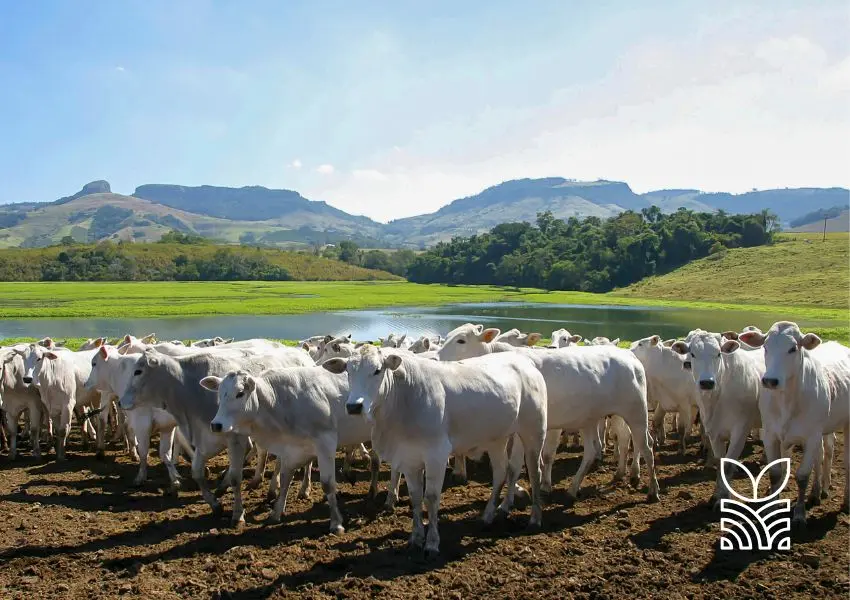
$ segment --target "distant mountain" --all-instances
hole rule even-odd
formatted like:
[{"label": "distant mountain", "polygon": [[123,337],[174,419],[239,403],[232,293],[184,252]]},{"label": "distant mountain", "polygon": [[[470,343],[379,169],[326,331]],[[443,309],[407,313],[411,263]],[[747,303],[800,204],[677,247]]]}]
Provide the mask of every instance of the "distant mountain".
[{"label": "distant mountain", "polygon": [[[837,213],[831,211],[826,213],[827,217],[826,224],[826,233],[845,232],[850,231],[850,210],[844,209]],[[790,230],[792,232],[809,232],[820,233],[824,231],[824,218],[821,216],[814,220],[810,220],[806,219],[807,222],[798,225]]]},{"label": "distant mountain", "polygon": [[538,213],[549,210],[558,218],[591,217],[607,218],[626,210],[638,210],[654,205],[669,213],[683,207],[695,211],[724,210],[731,213],[751,213],[767,209],[777,214],[786,229],[791,221],[810,213],[834,207],[838,210],[850,208],[850,192],[843,188],[807,188],[754,191],[743,194],[706,193],[693,189],[666,189],[637,194],[625,183],[605,180],[584,182],[558,177],[507,181],[488,188],[478,194],[453,201],[433,213],[397,220],[383,225],[363,216],[352,215],[322,202],[308,199],[294,191],[269,189],[257,186],[238,188],[152,184],[139,186],[131,197],[113,193],[109,183],[103,180],[88,183],[78,192],[51,202],[0,205],[0,246],[47,246],[69,236],[79,241],[98,241],[103,239],[153,241],[172,228],[231,243],[245,243],[295,247],[351,239],[363,246],[427,246],[455,236],[482,233],[501,223],[515,221],[534,222]]},{"label": "distant mountain", "polygon": [[815,210],[795,219],[790,222],[791,228],[796,228],[815,223],[820,223],[825,219],[829,220],[839,216],[844,212],[847,212],[847,208],[840,206],[834,206],[827,208],[823,208]]}]

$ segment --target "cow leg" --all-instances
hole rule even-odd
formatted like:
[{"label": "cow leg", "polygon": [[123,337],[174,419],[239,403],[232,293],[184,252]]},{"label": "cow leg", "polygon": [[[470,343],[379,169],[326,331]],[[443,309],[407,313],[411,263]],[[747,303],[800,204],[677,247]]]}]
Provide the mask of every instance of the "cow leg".
[{"label": "cow leg", "polygon": [[327,499],[330,512],[330,533],[335,534],[341,534],[345,531],[342,523],[343,519],[339,509],[336,492],[335,469],[334,459],[337,446],[336,435],[331,439],[320,438],[316,444],[317,455],[316,457],[319,468],[322,489]]},{"label": "cow leg", "polygon": [[[748,429],[742,426],[739,426],[731,431],[729,443],[724,456],[736,460],[740,457],[747,439]],[[722,482],[721,473],[723,467],[722,460],[717,469],[715,497],[715,508],[720,509],[720,500],[730,497],[731,493]],[[711,445],[715,446],[714,441]],[[718,448],[715,447],[715,453]]]},{"label": "cow leg", "polygon": [[273,509],[267,520],[271,523],[279,523],[286,509],[288,490],[294,475],[296,467],[289,463],[284,464],[283,458],[277,457],[275,469],[280,465],[280,474],[282,478],[281,486],[278,494],[274,502]]},{"label": "cow leg", "polygon": [[401,474],[400,470],[394,467],[391,467],[391,474],[387,492],[387,497],[384,508],[389,512],[393,512],[396,504],[399,499],[399,491]]},{"label": "cow leg", "polygon": [[821,489],[824,461],[824,446],[823,437],[821,437],[818,444],[819,448],[816,450],[815,455],[813,468],[814,472],[814,479],[812,484],[812,488],[807,501],[810,506],[819,506],[821,502]]},{"label": "cow leg", "polygon": [[843,451],[843,458],[845,481],[844,497],[841,508],[842,512],[850,512],[850,428],[845,425]]},{"label": "cow leg", "polygon": [[147,480],[150,443],[151,434],[149,428],[148,430],[139,432],[136,438],[139,457],[139,470],[133,482],[134,486],[139,487],[143,485]]},{"label": "cow leg", "polygon": [[[483,448],[489,456],[492,469],[492,486],[491,495],[482,517],[485,524],[490,524],[495,520],[497,505],[502,489],[508,477],[508,466],[507,445],[510,438],[492,444]],[[408,489],[411,483],[408,479]]]},{"label": "cow leg", "polygon": [[594,446],[593,441],[596,437],[595,432],[595,426],[589,428],[587,427],[581,431],[582,438],[584,443],[584,451],[582,461],[577,472],[573,477],[571,484],[567,492],[568,500],[568,505],[576,500],[581,483],[591,467],[595,456]]},{"label": "cow leg", "polygon": [[42,404],[38,402],[30,405],[28,412],[29,418],[29,426],[31,450],[32,456],[37,459],[41,459],[40,435],[43,411]]},{"label": "cow leg", "polygon": [[[769,431],[765,431],[765,435],[763,441],[763,446],[766,464],[770,464],[781,457],[780,442],[777,436]],[[771,466],[769,470],[770,484],[771,484],[770,491],[771,495],[779,489],[783,481],[783,468],[781,464],[776,464]]]},{"label": "cow leg", "polygon": [[518,446],[525,449],[524,455],[525,464],[531,489],[531,514],[529,522],[529,528],[541,527],[542,523],[542,498],[541,491],[542,481],[541,460],[542,451],[548,431],[543,436],[526,434],[522,440],[522,444],[514,444],[514,452],[518,452]]},{"label": "cow leg", "polygon": [[553,489],[552,470],[555,457],[560,440],[562,430],[558,429],[553,429],[546,432],[542,453],[543,468],[541,488],[542,492],[549,495]]},{"label": "cow leg", "polygon": [[823,437],[824,449],[824,457],[822,471],[821,499],[826,499],[831,486],[831,468],[833,463],[834,457],[835,436],[832,432]]},{"label": "cow leg", "polygon": [[353,470],[352,465],[354,458],[356,447],[346,447],[344,451],[343,468],[342,472],[344,479],[351,484],[356,484],[356,476]]},{"label": "cow leg", "polygon": [[257,465],[251,480],[247,483],[246,488],[248,490],[252,490],[258,488],[261,484],[264,477],[264,474],[268,457],[268,451],[262,448],[257,447]]},{"label": "cow leg", "polygon": [[685,403],[677,414],[677,432],[679,436],[679,454],[683,455],[686,453],[687,445],[687,439],[692,421],[691,409],[690,404]]},{"label": "cow leg", "polygon": [[311,459],[304,465],[304,469],[301,486],[300,486],[297,497],[300,499],[305,499],[309,500],[311,496],[312,474],[313,460]]},{"label": "cow leg", "polygon": [[[617,483],[622,481],[625,477],[628,459],[631,433],[623,419],[617,415],[612,417],[612,433],[615,438],[615,454],[618,465],[612,483]],[[637,465],[639,470],[639,465],[637,462],[637,452],[635,452],[635,459],[633,459],[632,465]]]},{"label": "cow leg", "polygon": [[180,478],[175,465],[176,458],[180,452],[175,450],[174,440],[175,438],[176,427],[160,432],[159,453],[160,458],[167,471],[170,481],[169,494],[176,495],[181,486]]},{"label": "cow leg", "polygon": [[645,413],[642,420],[632,421],[629,425],[632,432],[631,438],[634,449],[634,462],[638,464],[638,479],[639,477],[639,465],[641,456],[646,463],[648,480],[649,480],[647,496],[647,502],[655,502],[659,501],[659,485],[657,479],[652,443],[652,439],[648,429]]},{"label": "cow leg", "polygon": [[242,472],[246,455],[248,448],[248,438],[244,436],[239,436],[233,435],[228,437],[228,448],[229,467],[226,475],[224,479],[229,482],[233,489],[234,499],[231,520],[231,525],[236,526],[245,523],[242,493]]},{"label": "cow leg", "polygon": [[800,527],[806,525],[806,513],[805,496],[810,476],[815,463],[818,459],[822,460],[823,452],[823,440],[822,433],[805,441],[803,449],[803,455],[800,464],[796,473],[796,477],[798,488],[797,502],[793,510],[792,525]]},{"label": "cow leg", "polygon": [[420,465],[413,468],[401,467],[406,481],[411,503],[412,513],[412,529],[409,541],[410,547],[418,549],[423,547],[425,540],[425,536],[422,513],[423,493],[423,469]]},{"label": "cow leg", "polygon": [[438,530],[439,508],[445,475],[445,465],[450,452],[444,451],[435,454],[428,458],[425,470],[425,501],[429,519],[424,549],[426,556],[436,556],[439,552],[440,539]]},{"label": "cow leg", "polygon": [[462,454],[454,454],[453,475],[453,479],[458,483],[466,483],[468,480],[467,473],[466,456]]},{"label": "cow leg", "polygon": [[61,462],[66,460],[65,450],[68,437],[70,433],[71,422],[73,411],[73,404],[62,408],[58,421],[59,423],[55,436],[56,440],[56,461]]},{"label": "cow leg", "polygon": [[[269,488],[266,495],[266,501],[269,503],[273,503],[278,497],[281,492],[281,475],[283,463],[282,459],[280,457],[276,457],[273,470],[273,473],[269,483]],[[290,483],[292,478],[293,474],[290,474]],[[286,490],[288,493],[288,486]]]},{"label": "cow leg", "polygon": [[377,497],[378,489],[378,479],[380,467],[380,458],[377,452],[373,449],[368,451],[370,463],[370,486],[368,494],[369,499],[373,500]]},{"label": "cow leg", "polygon": [[508,515],[513,507],[518,486],[517,482],[520,476],[525,457],[524,445],[519,437],[515,435],[510,438],[508,445],[508,466],[506,480],[506,496],[498,509],[506,515]]},{"label": "cow leg", "polygon": [[607,453],[607,446],[609,439],[609,420],[607,417],[599,420],[597,424],[597,433],[596,437],[599,447],[598,462],[602,464],[604,455]]},{"label": "cow leg", "polygon": [[7,426],[7,418],[6,411],[0,408],[0,450],[5,450],[9,448],[7,436],[6,432]]},{"label": "cow leg", "polygon": [[107,427],[110,414],[111,403],[109,394],[101,392],[100,405],[101,410],[95,423],[96,431],[96,459],[101,460],[105,458],[106,441]]},{"label": "cow leg", "polygon": [[4,412],[5,422],[5,426],[4,428],[8,435],[9,460],[15,460],[17,456],[18,428],[19,415],[8,414],[5,410]]},{"label": "cow leg", "polygon": [[200,447],[196,447],[191,467],[192,471],[192,478],[198,486],[203,498],[210,506],[215,517],[221,512],[221,504],[211,490],[205,474],[205,466],[207,457]]}]

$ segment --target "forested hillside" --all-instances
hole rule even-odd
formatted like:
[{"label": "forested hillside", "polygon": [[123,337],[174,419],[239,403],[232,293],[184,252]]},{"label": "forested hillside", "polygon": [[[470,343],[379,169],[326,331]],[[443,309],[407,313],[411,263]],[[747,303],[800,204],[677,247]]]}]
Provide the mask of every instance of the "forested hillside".
[{"label": "forested hillside", "polygon": [[606,220],[595,218],[559,220],[547,211],[538,215],[536,226],[525,223],[504,223],[481,235],[453,239],[418,256],[408,270],[408,280],[421,283],[450,283],[506,285],[595,292],[604,292],[636,282],[647,276],[665,272],[699,258],[723,252],[728,248],[760,246],[771,242],[776,225],[776,217],[767,211],[751,215],[729,215],[722,211],[715,213],[697,213],[683,209],[667,215],[654,206],[639,212],[628,211]]}]

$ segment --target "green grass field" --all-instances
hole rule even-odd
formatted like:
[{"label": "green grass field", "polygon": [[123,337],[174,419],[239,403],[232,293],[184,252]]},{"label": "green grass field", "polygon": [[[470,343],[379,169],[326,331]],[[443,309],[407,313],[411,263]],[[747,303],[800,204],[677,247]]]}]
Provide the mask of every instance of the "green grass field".
[{"label": "green grass field", "polygon": [[768,304],[777,306],[839,309],[844,311],[842,318],[847,319],[850,303],[850,236],[846,233],[827,234],[825,242],[820,234],[793,233],[779,235],[779,242],[771,246],[733,249],[717,257],[710,257],[692,262],[667,274],[645,279],[627,288],[616,291],[613,295],[632,298],[647,297],[658,299],[730,303],[750,305]]}]

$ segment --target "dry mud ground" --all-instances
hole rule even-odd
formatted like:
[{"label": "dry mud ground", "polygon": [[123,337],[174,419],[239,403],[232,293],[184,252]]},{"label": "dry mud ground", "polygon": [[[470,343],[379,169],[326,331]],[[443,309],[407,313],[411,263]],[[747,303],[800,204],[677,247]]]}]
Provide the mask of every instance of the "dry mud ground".
[{"label": "dry mud ground", "polygon": [[[383,515],[366,499],[366,464],[358,464],[358,484],[339,484],[348,527],[344,536],[329,536],[327,503],[295,500],[295,485],[283,524],[264,526],[263,490],[247,493],[248,524],[240,531],[229,528],[227,519],[214,519],[196,491],[181,492],[179,499],[163,497],[159,488],[167,479],[163,468],[154,458],[148,486],[141,491],[128,488],[136,467],[114,448],[104,461],[97,461],[73,439],[68,463],[38,462],[26,457],[13,464],[0,456],[0,598],[153,598],[380,597],[643,598],[848,597],[848,517],[838,512],[843,485],[841,440],[837,446],[831,497],[810,513],[807,531],[794,535],[790,552],[727,552],[719,549],[719,517],[705,506],[713,488],[713,473],[698,465],[694,443],[684,459],[676,454],[673,440],[658,451],[661,503],[645,504],[645,489],[609,488],[613,470],[609,462],[590,476],[575,507],[565,510],[564,477],[577,469],[579,448],[562,448],[556,466],[558,485],[544,514],[544,530],[526,533],[527,509],[518,510],[513,517],[486,528],[478,519],[489,492],[487,465],[472,467],[470,485],[447,487],[440,516],[441,556],[429,562],[406,547],[411,515],[403,485],[403,502],[394,515]],[[747,444],[747,462],[751,469],[761,458],[761,445]],[[215,476],[224,470],[224,458],[218,458],[211,469]],[[188,465],[181,463],[180,470],[188,481]],[[313,498],[320,496],[319,484],[314,483]]]}]

